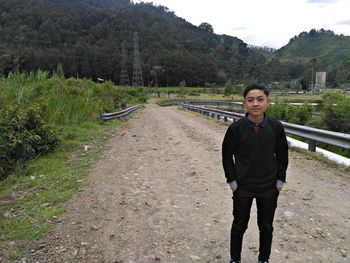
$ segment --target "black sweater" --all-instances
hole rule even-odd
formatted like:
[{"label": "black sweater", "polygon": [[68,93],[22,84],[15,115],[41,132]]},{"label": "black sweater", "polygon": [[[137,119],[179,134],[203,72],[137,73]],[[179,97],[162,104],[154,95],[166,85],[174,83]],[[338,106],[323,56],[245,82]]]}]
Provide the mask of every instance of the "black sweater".
[{"label": "black sweater", "polygon": [[239,188],[249,191],[256,191],[260,192],[275,186],[278,179],[284,182],[286,181],[286,172],[288,164],[288,145],[284,129],[280,121],[271,119],[266,116],[263,122],[259,124],[259,128],[257,132],[254,129],[253,124],[246,116],[235,122],[230,125],[223,140],[222,148],[223,166],[228,184],[236,179]]}]

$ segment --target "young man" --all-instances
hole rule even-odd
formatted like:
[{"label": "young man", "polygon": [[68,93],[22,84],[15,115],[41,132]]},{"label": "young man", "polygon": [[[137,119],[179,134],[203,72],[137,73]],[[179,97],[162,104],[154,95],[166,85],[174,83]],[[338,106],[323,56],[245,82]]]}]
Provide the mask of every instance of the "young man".
[{"label": "young man", "polygon": [[244,100],[243,104],[247,112],[245,116],[230,125],[225,135],[222,146],[223,166],[226,178],[233,193],[233,215],[234,217],[231,230],[231,240],[230,245],[231,263],[241,262],[241,256],[243,236],[247,228],[253,199],[255,198],[257,207],[257,218],[259,230],[259,250],[258,263],[268,263],[271,251],[272,238],[273,234],[273,221],[279,193],[282,189],[286,178],[286,172],[288,164],[288,146],[284,129],[281,122],[269,118],[265,113],[266,110],[269,105],[269,93],[265,86],[257,84],[249,85],[245,90],[243,94]]}]

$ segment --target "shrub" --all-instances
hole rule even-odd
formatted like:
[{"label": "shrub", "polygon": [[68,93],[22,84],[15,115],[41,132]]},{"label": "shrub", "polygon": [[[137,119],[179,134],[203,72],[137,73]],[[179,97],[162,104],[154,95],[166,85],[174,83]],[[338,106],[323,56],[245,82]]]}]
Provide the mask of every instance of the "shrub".
[{"label": "shrub", "polygon": [[295,106],[291,105],[286,102],[276,102],[275,104],[271,105],[270,106],[267,110],[268,115],[276,119],[292,123],[303,125],[307,124],[310,120],[312,116],[312,108],[309,104],[305,103],[300,106]]},{"label": "shrub", "polygon": [[350,133],[350,98],[342,94],[332,93],[325,93],[322,98],[322,104],[323,108],[321,116],[325,129],[333,131],[346,133]]},{"label": "shrub", "polygon": [[25,162],[43,154],[47,153],[55,149],[59,144],[59,138],[57,133],[49,126],[43,124],[42,117],[43,108],[36,105],[28,107],[19,107],[17,105],[8,109],[2,108],[0,116],[0,179],[4,179],[18,166],[23,166]]}]

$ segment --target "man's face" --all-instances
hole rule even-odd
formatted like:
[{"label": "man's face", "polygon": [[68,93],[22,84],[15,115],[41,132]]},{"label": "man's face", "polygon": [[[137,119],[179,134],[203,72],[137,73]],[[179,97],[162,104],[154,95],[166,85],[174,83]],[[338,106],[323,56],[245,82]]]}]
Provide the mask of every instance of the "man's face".
[{"label": "man's face", "polygon": [[266,109],[269,105],[270,102],[269,99],[264,92],[258,89],[254,89],[250,91],[249,91],[247,95],[244,100],[243,104],[247,112],[251,115],[255,117],[259,117],[263,116]]}]

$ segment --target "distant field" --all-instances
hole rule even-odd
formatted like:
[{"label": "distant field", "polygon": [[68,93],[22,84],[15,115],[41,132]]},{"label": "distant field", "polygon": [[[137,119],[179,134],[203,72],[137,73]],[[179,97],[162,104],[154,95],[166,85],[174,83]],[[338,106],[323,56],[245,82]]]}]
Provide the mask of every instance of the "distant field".
[{"label": "distant field", "polygon": [[[160,98],[158,99],[165,100],[219,100],[238,101],[242,101],[242,95],[234,94],[226,96],[221,93],[212,93],[208,91],[204,92],[202,91],[197,93],[191,92],[187,92],[181,95],[178,93],[178,89],[172,88],[171,93],[168,91],[160,91]],[[322,100],[322,94],[300,94],[284,95],[280,93],[272,93],[270,96],[271,101],[285,101],[283,100],[294,102],[318,102]]]},{"label": "distant field", "polygon": [[310,93],[302,94],[295,94],[283,95],[280,93],[272,93],[271,96],[270,95],[272,101],[281,100],[285,100],[295,102],[318,102],[322,100],[322,94],[308,94]]}]

